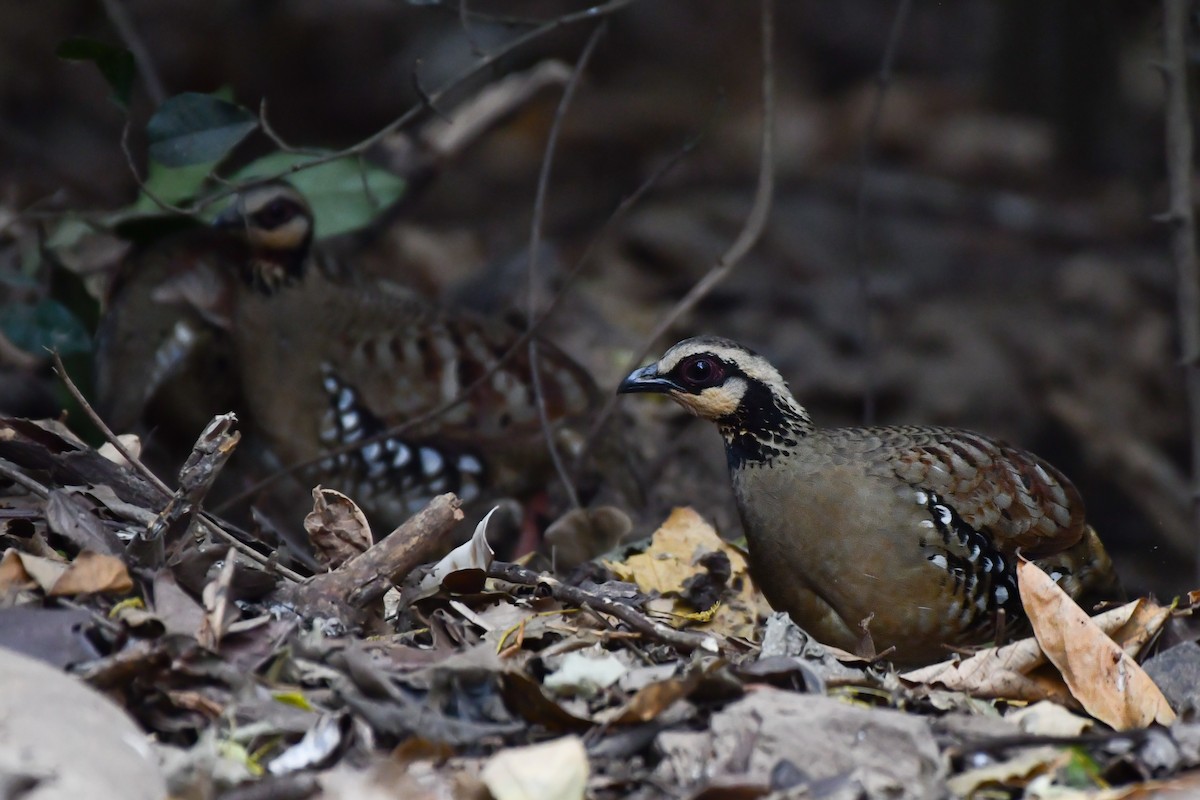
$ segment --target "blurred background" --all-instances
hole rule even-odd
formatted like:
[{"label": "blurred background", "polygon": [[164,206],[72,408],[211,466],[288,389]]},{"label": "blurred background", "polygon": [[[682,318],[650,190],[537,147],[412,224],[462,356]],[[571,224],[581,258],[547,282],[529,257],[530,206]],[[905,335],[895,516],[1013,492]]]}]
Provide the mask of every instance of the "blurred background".
[{"label": "blurred background", "polygon": [[[1189,453],[1174,323],[1175,281],[1163,227],[1151,218],[1165,208],[1158,6],[1109,0],[963,0],[915,4],[901,34],[872,153],[864,216],[859,217],[860,155],[897,1],[845,0],[839,3],[780,2],[777,17],[777,191],[769,226],[757,248],[653,352],[684,336],[710,332],[739,339],[774,360],[820,425],[857,424],[871,393],[876,422],[952,424],[1012,440],[1048,458],[1077,482],[1130,590],[1171,595],[1196,587],[1196,546],[1185,474]],[[0,411],[17,415],[55,415],[60,399],[41,352],[13,327],[40,298],[55,297],[80,328],[71,370],[87,375],[88,347],[103,290],[91,276],[110,271],[122,253],[112,242],[56,255],[79,280],[64,279],[43,251],[64,214],[107,213],[133,203],[139,191],[120,146],[126,117],[95,65],[60,60],[55,49],[70,36],[125,46],[122,26],[137,32],[164,94],[220,91],[252,110],[266,99],[272,128],[290,144],[338,148],[362,140],[421,101],[417,87],[438,88],[486,53],[530,29],[511,18],[546,20],[587,6],[568,2],[477,2],[469,4],[383,0],[62,1],[0,4],[0,289],[3,293]],[[540,305],[556,291],[566,270],[599,237],[599,252],[560,303],[546,331],[612,390],[656,321],[702,276],[736,236],[750,207],[759,157],[761,65],[757,5],[716,0],[641,1],[612,14],[565,121],[549,188]],[[440,167],[424,194],[388,223],[378,255],[402,247],[414,281],[447,301],[495,310],[524,307],[526,258],[537,177],[559,93],[547,89]],[[656,475],[643,519],[656,521],[673,504],[694,504],[730,538],[740,535],[718,436],[669,404],[628,403],[632,441]],[[461,95],[551,58],[573,64],[593,27],[588,23],[565,26],[513,52],[462,87]],[[146,81],[138,79],[129,102],[130,152],[145,171],[145,124],[156,104]],[[614,226],[604,226],[618,203],[696,136],[699,144]],[[237,148],[227,165],[234,168],[272,150],[270,139],[258,132]]]}]

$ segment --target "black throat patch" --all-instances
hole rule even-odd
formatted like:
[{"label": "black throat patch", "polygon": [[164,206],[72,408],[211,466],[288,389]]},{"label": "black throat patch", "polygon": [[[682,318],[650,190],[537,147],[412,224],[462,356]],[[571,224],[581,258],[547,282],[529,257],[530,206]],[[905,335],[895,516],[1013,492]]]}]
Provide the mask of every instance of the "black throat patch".
[{"label": "black throat patch", "polygon": [[791,452],[813,428],[811,420],[786,400],[778,397],[762,382],[747,378],[747,388],[736,411],[717,420],[718,427],[725,441],[727,458],[731,471],[746,466],[768,466],[777,458]]}]

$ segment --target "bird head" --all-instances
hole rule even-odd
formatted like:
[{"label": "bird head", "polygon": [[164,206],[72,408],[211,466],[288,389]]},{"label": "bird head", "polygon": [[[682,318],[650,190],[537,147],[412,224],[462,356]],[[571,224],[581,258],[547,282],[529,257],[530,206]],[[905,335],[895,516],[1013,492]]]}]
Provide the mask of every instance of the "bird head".
[{"label": "bird head", "polygon": [[312,244],[314,227],[311,208],[302,194],[289,184],[279,181],[254,186],[237,194],[229,207],[213,223],[217,229],[227,231],[245,242],[251,254],[243,277],[253,286],[269,291],[300,278]]},{"label": "bird head", "polygon": [[666,394],[696,416],[716,421],[732,417],[742,408],[748,395],[765,391],[774,396],[791,399],[791,395],[779,372],[762,357],[734,341],[717,337],[696,337],[681,341],[673,346],[657,361],[632,372],[618,387],[618,393],[652,392]]}]

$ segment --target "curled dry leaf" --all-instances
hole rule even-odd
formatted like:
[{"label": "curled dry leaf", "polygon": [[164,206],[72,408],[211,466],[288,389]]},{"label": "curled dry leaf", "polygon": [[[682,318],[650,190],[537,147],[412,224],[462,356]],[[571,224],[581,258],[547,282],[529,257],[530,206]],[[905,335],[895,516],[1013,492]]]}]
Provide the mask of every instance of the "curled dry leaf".
[{"label": "curled dry leaf", "polygon": [[1143,728],[1155,722],[1166,725],[1174,721],[1175,715],[1162,693],[1140,666],[1097,625],[1045,572],[1031,562],[1018,563],[1018,583],[1021,599],[1040,646],[1062,675],[1073,695],[1089,713],[1117,730]]},{"label": "curled dry leaf", "polygon": [[351,558],[367,550],[373,541],[369,524],[364,514],[349,497],[338,491],[317,486],[312,490],[313,510],[305,517],[304,526],[317,558],[331,570],[336,569]]},{"label": "curled dry leaf", "polygon": [[491,517],[499,507],[492,508],[478,524],[470,540],[455,548],[440,560],[419,584],[419,589],[426,590],[440,586],[444,579],[451,574],[463,570],[486,570],[492,563],[494,553],[487,541],[486,533],[487,525]]},{"label": "curled dry leaf", "polygon": [[226,555],[224,563],[214,579],[205,585],[202,594],[205,613],[196,637],[201,646],[214,651],[219,647],[222,638],[228,630],[230,625],[240,615],[231,593],[236,564],[236,551],[230,548]]},{"label": "curled dry leaf", "polygon": [[[977,697],[1031,701],[1050,700],[1061,703],[1071,703],[1071,693],[1058,678],[1039,670],[1046,662],[1046,657],[1036,639],[1030,637],[998,648],[989,648],[964,659],[957,657],[936,664],[902,673],[901,678],[909,683],[933,685],[964,692]],[[1133,619],[1142,601],[1135,601],[1097,616],[1094,621],[1104,632],[1121,630]]]}]

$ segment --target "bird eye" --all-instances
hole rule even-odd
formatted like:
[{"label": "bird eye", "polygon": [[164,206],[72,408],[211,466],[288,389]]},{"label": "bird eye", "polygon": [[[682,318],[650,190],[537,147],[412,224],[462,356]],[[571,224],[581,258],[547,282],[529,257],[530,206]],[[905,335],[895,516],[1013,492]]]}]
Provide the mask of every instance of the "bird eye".
[{"label": "bird eye", "polygon": [[695,356],[684,361],[680,368],[680,374],[686,384],[697,387],[702,387],[715,385],[723,379],[724,375],[719,363],[710,357],[700,356]]},{"label": "bird eye", "polygon": [[254,215],[256,220],[260,226],[266,229],[272,229],[280,226],[291,220],[296,214],[296,206],[284,198],[277,198],[268,204]]}]

